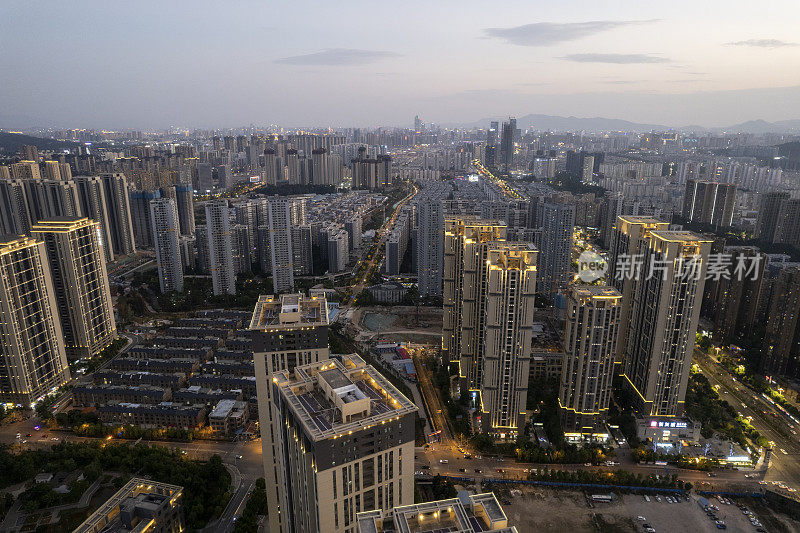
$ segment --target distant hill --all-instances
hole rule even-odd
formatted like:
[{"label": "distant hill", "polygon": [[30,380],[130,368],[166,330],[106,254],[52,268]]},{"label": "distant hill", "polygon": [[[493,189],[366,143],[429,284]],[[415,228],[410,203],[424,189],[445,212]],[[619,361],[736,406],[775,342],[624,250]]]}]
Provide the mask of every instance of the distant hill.
[{"label": "distant hill", "polygon": [[[708,127],[693,125],[679,127],[654,124],[640,123],[619,119],[599,117],[584,118],[571,116],[567,117],[539,114],[529,114],[517,118],[517,124],[520,129],[532,129],[544,131],[611,131],[642,132],[676,130],[684,132],[709,133],[751,133],[755,134],[768,133],[800,133],[800,119],[796,119],[770,122],[759,119],[745,122],[725,127]],[[491,121],[497,121],[501,123],[509,117],[490,117],[475,122],[457,125],[464,127],[488,127]]]},{"label": "distant hill", "polygon": [[0,132],[0,155],[13,156],[17,153],[22,145],[34,145],[40,150],[52,150],[75,149],[78,143],[60,141],[20,134],[4,132]]}]

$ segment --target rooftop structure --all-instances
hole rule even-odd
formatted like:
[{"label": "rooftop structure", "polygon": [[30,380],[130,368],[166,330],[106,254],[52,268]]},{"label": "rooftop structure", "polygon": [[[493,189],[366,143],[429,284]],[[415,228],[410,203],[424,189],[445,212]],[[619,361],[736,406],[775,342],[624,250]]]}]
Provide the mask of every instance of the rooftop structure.
[{"label": "rooftop structure", "polygon": [[284,294],[279,296],[265,295],[260,296],[253,313],[250,325],[250,330],[267,330],[272,331],[283,328],[296,328],[306,326],[328,326],[328,317],[326,301],[324,298],[310,297],[304,297],[299,294]]},{"label": "rooftop structure", "polygon": [[508,525],[508,520],[493,492],[475,495],[463,495],[458,498],[401,506],[386,512],[378,510],[363,512],[357,515],[357,533],[476,533],[486,531],[509,533],[516,533],[517,529]]},{"label": "rooftop structure", "polygon": [[139,478],[133,478],[75,529],[73,533],[117,533],[132,532],[141,533],[153,531],[184,531],[182,508],[183,487]]},{"label": "rooftop structure", "polygon": [[308,435],[314,440],[328,439],[384,422],[415,411],[417,407],[372,367],[368,365],[356,354],[344,356],[341,362],[336,360],[323,361],[296,368],[293,373],[286,371],[275,373],[274,382],[301,421]]}]

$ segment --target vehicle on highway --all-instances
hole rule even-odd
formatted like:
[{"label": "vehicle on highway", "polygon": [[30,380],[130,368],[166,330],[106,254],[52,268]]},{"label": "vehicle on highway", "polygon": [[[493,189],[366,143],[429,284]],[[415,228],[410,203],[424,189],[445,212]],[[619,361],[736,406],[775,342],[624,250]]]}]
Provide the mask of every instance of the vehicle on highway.
[{"label": "vehicle on highway", "polygon": [[473,471],[476,473],[482,473],[482,470],[478,468],[477,468]]},{"label": "vehicle on highway", "polygon": [[459,472],[466,473],[467,470],[464,468],[459,468]]}]

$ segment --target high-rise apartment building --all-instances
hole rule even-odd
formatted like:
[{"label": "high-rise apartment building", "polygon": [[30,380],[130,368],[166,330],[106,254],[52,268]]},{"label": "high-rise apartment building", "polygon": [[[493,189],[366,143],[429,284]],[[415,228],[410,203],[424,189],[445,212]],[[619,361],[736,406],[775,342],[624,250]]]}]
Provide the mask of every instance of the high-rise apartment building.
[{"label": "high-rise apartment building", "polygon": [[108,215],[114,254],[128,255],[133,254],[136,250],[127,182],[124,173],[107,173],[100,176],[102,181],[106,200],[108,207]]},{"label": "high-rise apartment building", "polygon": [[27,233],[29,230],[32,222],[28,206],[29,205],[28,190],[23,180],[15,179],[0,179],[0,234],[19,235]]},{"label": "high-rise apartment building", "polygon": [[545,203],[542,207],[541,227],[543,228],[542,245],[540,257],[539,276],[539,292],[552,297],[566,292],[567,285],[571,278],[571,264],[574,224],[575,226],[575,205],[565,204]]},{"label": "high-rise apartment building", "polygon": [[236,294],[236,266],[234,261],[235,251],[228,204],[227,200],[222,199],[208,202],[205,207],[206,221],[206,236],[208,244],[208,253],[210,273],[212,277],[213,291],[214,295],[227,294]]},{"label": "high-rise apartment building", "polygon": [[306,200],[301,197],[274,196],[269,198],[268,211],[268,223],[270,231],[270,242],[271,264],[273,279],[273,286],[276,293],[291,292],[294,287],[294,253],[292,241],[292,228],[306,223]]},{"label": "high-rise apartment building", "polygon": [[41,179],[41,175],[39,166],[37,162],[28,160],[24,160],[10,165],[10,170],[12,178],[17,179]]},{"label": "high-rise apartment building", "polygon": [[[707,295],[711,289],[710,299],[712,308],[709,313],[713,318],[714,325],[713,336],[714,340],[724,345],[737,344],[742,337],[751,333],[759,316],[759,305],[762,295],[762,287],[766,262],[757,247],[728,247],[723,251],[733,259],[723,275],[717,280],[707,280],[705,291]],[[747,276],[737,271],[738,265],[744,265],[745,272],[750,271]]]},{"label": "high-rise apartment building", "polygon": [[174,186],[175,196],[181,235],[186,236],[193,236],[195,231],[194,200],[193,198],[194,194],[193,186],[189,183],[179,183]]},{"label": "high-rise apartment building", "polygon": [[772,293],[773,294],[768,316],[764,341],[759,369],[763,374],[771,376],[790,376],[796,379],[800,374],[800,267],[781,269],[776,278]]},{"label": "high-rise apartment building", "polygon": [[298,366],[320,362],[327,362],[329,358],[328,337],[329,325],[326,300],[322,298],[305,297],[297,294],[285,294],[280,296],[261,296],[256,304],[249,328],[251,334],[259,409],[259,421],[262,437],[262,455],[265,471],[269,517],[268,531],[290,531],[287,521],[291,516],[286,507],[286,503],[281,501],[281,473],[278,465],[279,449],[275,434],[282,419],[272,400],[275,389],[274,385],[277,373],[281,371],[291,372]]},{"label": "high-rise apartment building", "polygon": [[[442,352],[443,360],[461,364],[462,355],[462,307],[466,306],[470,308],[476,306],[475,300],[477,296],[474,289],[475,285],[465,288],[464,280],[467,274],[476,277],[479,269],[478,263],[486,260],[482,246],[488,242],[506,240],[506,225],[501,221],[485,220],[470,216],[445,217],[444,246],[443,293],[443,329]],[[472,339],[467,345],[470,352],[478,345],[477,339]],[[465,368],[461,367],[462,377],[467,377]],[[473,335],[480,332],[469,332]]]},{"label": "high-rise apartment building", "polygon": [[622,295],[611,286],[573,286],[569,292],[566,307],[566,322],[564,338],[565,352],[559,395],[559,403],[562,425],[567,439],[573,441],[607,441],[608,435],[605,424],[611,396],[615,354],[622,299]]},{"label": "high-rise apartment building", "polygon": [[649,244],[651,232],[669,229],[669,223],[650,217],[618,216],[616,220],[616,224],[611,234],[611,245],[608,274],[609,284],[613,285],[622,295],[622,308],[620,312],[618,340],[616,347],[615,364],[622,364],[627,342],[635,284],[638,278],[646,273],[646,269],[642,262],[644,252]]},{"label": "high-rise apartment building", "polygon": [[154,244],[153,239],[153,231],[150,207],[151,201],[162,197],[158,189],[153,191],[130,191],[130,198],[131,216],[135,243],[137,247],[144,248],[152,248]]},{"label": "high-rise apartment building", "polygon": [[634,284],[630,315],[631,322],[623,364],[625,381],[632,391],[638,412],[645,416],[667,417],[682,416],[702,298],[709,253],[712,241],[686,231],[659,230],[650,232],[648,246],[644,248],[643,263],[647,269]]},{"label": "high-rise apartment building", "polygon": [[85,218],[58,218],[39,221],[31,228],[31,236],[43,241],[48,260],[67,358],[73,360],[97,356],[117,338],[117,333],[103,249],[101,242],[102,229],[98,222]]},{"label": "high-rise apartment building", "polygon": [[38,399],[69,381],[70,376],[52,278],[43,241],[21,236],[1,236],[0,241],[0,397],[4,402],[30,407]]},{"label": "high-rise apartment building", "polygon": [[683,202],[682,217],[684,221],[710,225],[717,227],[728,227],[732,226],[733,213],[736,202],[736,184],[730,183],[721,183],[688,179],[686,184]]},{"label": "high-rise apartment building", "polygon": [[790,197],[789,192],[767,192],[759,195],[759,204],[754,235],[758,239],[765,242],[774,242],[779,225],[781,209],[784,202],[788,201]]},{"label": "high-rise apartment building", "polygon": [[24,161],[39,162],[39,155],[37,147],[32,145],[21,145],[19,151],[20,158]]},{"label": "high-rise apartment building", "polygon": [[154,234],[153,238],[156,256],[161,294],[171,291],[181,292],[183,288],[184,276],[180,245],[180,226],[178,218],[178,209],[174,198],[161,198],[150,201],[151,218]]},{"label": "high-rise apartment building", "polygon": [[442,296],[442,290],[444,251],[444,230],[445,226],[444,207],[442,201],[424,201],[419,204],[417,238],[417,269],[419,293],[423,296]]},{"label": "high-rise apartment building", "polygon": [[296,533],[314,531],[333,533],[355,531],[357,513],[375,509],[387,511],[397,506],[411,505],[414,500],[414,451],[416,406],[379,373],[354,353],[335,360],[312,363],[276,373],[274,379],[275,432],[281,501],[280,514],[286,522],[281,528],[269,530]]},{"label": "high-rise apartment building", "polygon": [[335,185],[332,181],[329,166],[329,162],[328,151],[324,148],[314,148],[311,153],[312,165],[312,169],[313,185]]},{"label": "high-rise apartment building", "polygon": [[502,164],[506,173],[512,168],[514,155],[514,140],[516,133],[516,118],[509,118],[509,122],[504,122],[502,126],[502,131],[500,151]]},{"label": "high-rise apartment building", "polygon": [[[524,425],[532,344],[536,287],[537,250],[528,242],[488,242],[483,248],[485,260],[476,265],[482,272],[480,285],[476,284],[478,278],[467,275],[464,281],[464,292],[476,295],[474,307],[462,307],[464,337],[462,337],[462,367],[467,366],[468,375],[473,378],[470,384],[471,389],[479,391],[480,399],[475,398],[476,405],[480,405],[479,424],[483,431],[499,439],[515,440],[522,432]],[[465,347],[473,338],[480,338],[481,345],[471,355],[469,346]]]},{"label": "high-rise apartment building", "polygon": [[114,248],[114,242],[112,236],[111,215],[102,180],[99,176],[79,176],[73,180],[77,189],[78,199],[83,216],[100,223],[101,239],[101,244],[104,250],[106,261],[110,262],[114,260],[114,256],[117,252]]}]

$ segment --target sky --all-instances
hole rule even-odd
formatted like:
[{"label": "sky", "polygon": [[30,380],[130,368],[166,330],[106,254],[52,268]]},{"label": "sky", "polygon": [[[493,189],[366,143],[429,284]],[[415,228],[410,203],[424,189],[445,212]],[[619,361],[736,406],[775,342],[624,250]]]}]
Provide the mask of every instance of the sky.
[{"label": "sky", "polygon": [[381,1],[171,0],[137,2],[4,0],[0,4],[0,128],[37,126],[150,129],[174,126],[216,128],[277,124],[287,127],[409,126],[417,114],[425,121],[445,124],[472,123],[491,117],[537,113],[553,115],[614,118],[671,126],[724,126],[754,119],[773,121],[800,118],[800,1],[768,0],[757,4],[736,0],[644,2],[598,0],[522,1],[426,0]]}]

